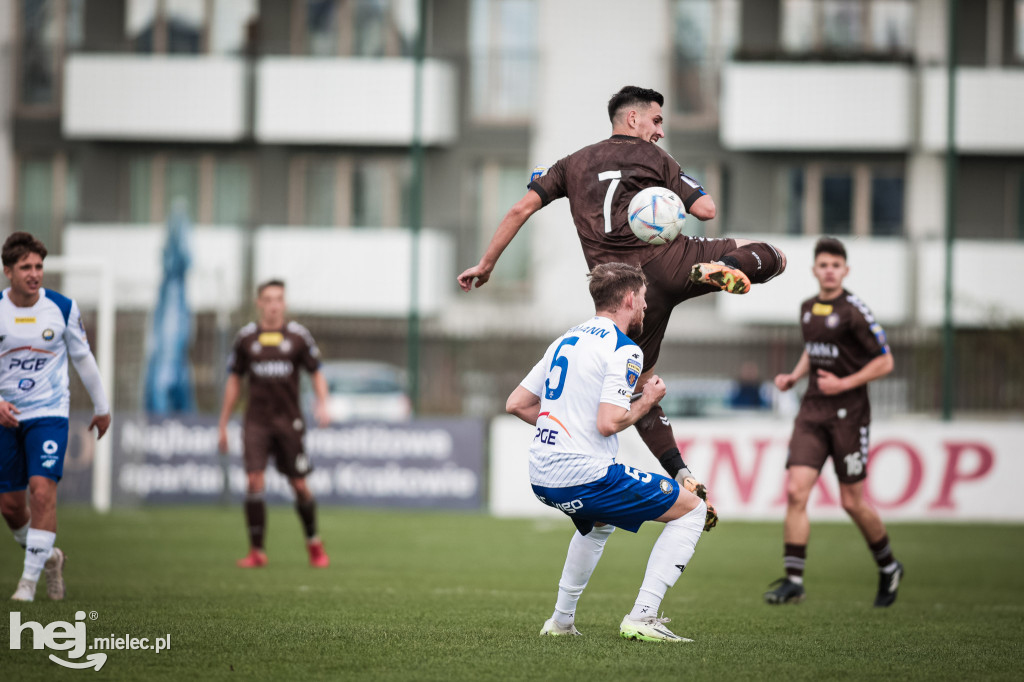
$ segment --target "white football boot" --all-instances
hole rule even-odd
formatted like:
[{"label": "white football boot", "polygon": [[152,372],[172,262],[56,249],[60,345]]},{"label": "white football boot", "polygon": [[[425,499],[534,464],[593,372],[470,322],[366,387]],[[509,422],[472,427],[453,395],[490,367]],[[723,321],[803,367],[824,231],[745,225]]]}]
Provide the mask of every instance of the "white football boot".
[{"label": "white football boot", "polygon": [[32,602],[34,599],[37,583],[34,581],[24,579],[20,579],[18,583],[17,588],[11,599],[15,601]]},{"label": "white football boot", "polygon": [[65,593],[65,585],[63,577],[63,569],[66,559],[64,554],[59,548],[54,547],[50,556],[44,564],[44,572],[47,582],[47,595],[52,600],[60,600],[64,599]]},{"label": "white football boot", "polygon": [[670,622],[669,618],[650,616],[639,619],[633,619],[627,614],[623,619],[620,625],[620,636],[626,639],[638,641],[661,642],[693,642],[694,640],[678,636],[669,630],[664,624]]},{"label": "white football boot", "polygon": [[554,620],[554,618],[549,618],[544,624],[540,633],[541,636],[581,636],[582,634],[575,627],[573,623],[566,626],[561,625]]}]

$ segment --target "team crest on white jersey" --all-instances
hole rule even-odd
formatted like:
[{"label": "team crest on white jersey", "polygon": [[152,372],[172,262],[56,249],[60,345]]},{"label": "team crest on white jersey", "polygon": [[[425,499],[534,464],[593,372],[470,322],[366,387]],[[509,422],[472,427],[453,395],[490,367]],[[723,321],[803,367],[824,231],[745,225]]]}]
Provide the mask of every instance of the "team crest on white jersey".
[{"label": "team crest on white jersey", "polygon": [[42,338],[46,341],[50,341],[54,339],[55,333],[52,329],[46,328],[42,333]]},{"label": "team crest on white jersey", "polygon": [[627,360],[626,367],[626,378],[627,384],[630,388],[634,388],[636,384],[642,369],[641,365],[631,358]]}]

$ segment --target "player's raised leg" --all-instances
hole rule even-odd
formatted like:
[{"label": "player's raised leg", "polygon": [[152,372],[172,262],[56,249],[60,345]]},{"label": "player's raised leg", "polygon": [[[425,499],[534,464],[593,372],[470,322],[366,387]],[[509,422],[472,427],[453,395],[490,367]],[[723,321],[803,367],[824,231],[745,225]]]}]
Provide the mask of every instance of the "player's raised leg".
[{"label": "player's raised leg", "polygon": [[844,509],[859,528],[876,562],[879,572],[879,585],[874,604],[877,607],[888,607],[895,602],[898,589],[904,573],[903,564],[894,558],[886,528],[878,514],[864,497],[864,480],[852,484],[840,483],[841,502]]},{"label": "player's raised leg", "polygon": [[687,490],[680,488],[678,497],[672,507],[657,520],[667,523],[651,553],[644,579],[631,612],[625,616],[620,624],[620,636],[627,639],[654,642],[690,642],[694,640],[676,635],[665,625],[671,620],[657,615],[666,591],[675,584],[691,559],[704,528],[707,508],[705,503]]},{"label": "player's raised leg", "polygon": [[305,478],[290,478],[290,482],[295,492],[296,498],[295,508],[301,522],[306,542],[310,565],[317,568],[325,568],[329,566],[329,558],[324,549],[323,544],[317,533],[317,525],[316,502],[306,483]]},{"label": "player's raised leg", "polygon": [[752,284],[765,283],[783,272],[786,266],[785,255],[770,243],[736,239],[736,248],[722,255],[718,260],[693,265],[689,274],[691,282],[714,286],[729,293],[744,294],[748,292]]}]

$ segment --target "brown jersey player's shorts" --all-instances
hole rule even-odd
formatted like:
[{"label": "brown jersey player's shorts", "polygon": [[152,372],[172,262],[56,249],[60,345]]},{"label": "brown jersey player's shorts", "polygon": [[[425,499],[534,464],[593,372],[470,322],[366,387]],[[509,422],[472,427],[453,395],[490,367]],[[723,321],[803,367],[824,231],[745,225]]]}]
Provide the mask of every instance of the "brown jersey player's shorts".
[{"label": "brown jersey player's shorts", "polygon": [[301,420],[296,420],[295,424],[283,425],[246,422],[244,430],[244,464],[247,472],[264,471],[270,457],[274,457],[276,469],[287,478],[303,478],[313,470],[303,444],[304,426]]},{"label": "brown jersey player's shorts", "polygon": [[718,287],[706,284],[696,284],[689,280],[689,272],[695,264],[720,260],[724,255],[736,249],[736,241],[732,239],[680,238],[663,247],[659,256],[641,267],[648,281],[646,295],[647,309],[645,313],[642,333],[635,340],[644,353],[644,370],[650,369],[658,360],[661,345],[673,308],[684,301],[699,296],[720,291]]},{"label": "brown jersey player's shorts", "polygon": [[789,448],[787,467],[796,465],[812,467],[820,472],[827,459],[831,456],[836,474],[840,483],[851,484],[864,480],[867,475],[867,468],[870,416],[870,410],[841,408],[824,411],[821,404],[809,405],[805,400],[795,421]]}]

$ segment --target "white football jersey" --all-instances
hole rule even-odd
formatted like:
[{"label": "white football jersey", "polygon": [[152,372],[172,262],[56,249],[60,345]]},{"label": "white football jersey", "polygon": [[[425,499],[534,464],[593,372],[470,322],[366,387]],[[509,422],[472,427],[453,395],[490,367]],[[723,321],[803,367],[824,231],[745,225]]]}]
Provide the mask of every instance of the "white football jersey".
[{"label": "white football jersey", "polygon": [[79,358],[91,353],[77,303],[59,293],[41,288],[38,300],[32,307],[22,308],[11,303],[9,288],[0,293],[0,396],[20,409],[19,421],[48,416],[68,417],[70,401],[68,366],[68,356]]},{"label": "white football jersey", "polygon": [[530,466],[531,483],[547,487],[567,487],[597,481],[606,474],[608,466],[614,463],[618,445],[617,435],[601,436],[596,423],[599,403],[608,403],[628,409],[643,366],[643,354],[639,347],[608,318],[597,316],[570,329],[549,346],[543,358],[520,384],[541,399],[540,412],[531,449]]}]

